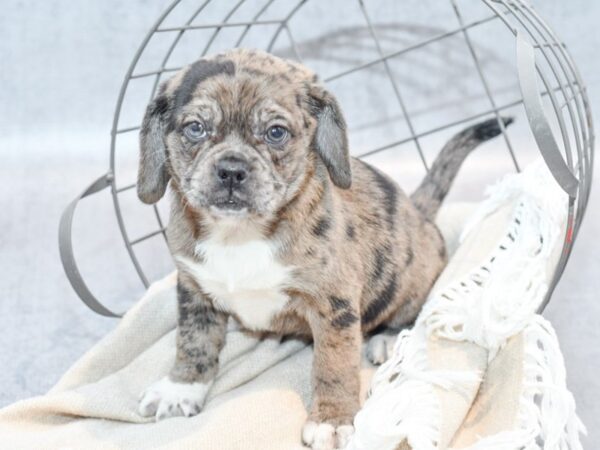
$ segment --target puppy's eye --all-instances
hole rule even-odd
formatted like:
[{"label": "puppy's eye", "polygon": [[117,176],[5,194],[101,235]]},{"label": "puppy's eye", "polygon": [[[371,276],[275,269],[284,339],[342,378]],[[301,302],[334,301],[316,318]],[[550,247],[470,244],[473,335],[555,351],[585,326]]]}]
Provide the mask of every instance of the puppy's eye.
[{"label": "puppy's eye", "polygon": [[289,133],[287,129],[282,126],[276,125],[270,127],[267,131],[265,135],[265,139],[268,143],[273,144],[281,144],[288,139]]},{"label": "puppy's eye", "polygon": [[198,122],[193,122],[186,125],[183,129],[183,133],[186,138],[193,142],[199,141],[207,137],[207,132],[206,128],[202,123]]}]

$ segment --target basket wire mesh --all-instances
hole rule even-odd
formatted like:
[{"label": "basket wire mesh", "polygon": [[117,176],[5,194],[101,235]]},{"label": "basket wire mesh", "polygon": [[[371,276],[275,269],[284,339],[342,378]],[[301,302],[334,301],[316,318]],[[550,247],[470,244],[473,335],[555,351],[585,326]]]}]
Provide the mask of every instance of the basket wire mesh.
[{"label": "basket wire mesh", "polygon": [[[226,47],[254,46],[260,40],[264,50],[306,63],[309,67],[339,59],[341,67],[333,73],[323,75],[321,79],[328,86],[370,70],[377,70],[377,76],[384,76],[389,92],[385,103],[395,103],[398,118],[407,133],[403,137],[390,132],[390,138],[370,147],[362,145],[354,156],[365,158],[386,152],[393,152],[406,145],[413,147],[423,171],[428,171],[430,160],[424,140],[461,125],[494,116],[501,127],[504,145],[513,171],[520,171],[523,166],[520,152],[499,118],[505,113],[523,107],[542,155],[557,181],[569,196],[568,220],[562,255],[542,309],[546,304],[564,269],[583,218],[591,187],[594,139],[590,108],[584,84],[566,47],[530,5],[523,0],[480,0],[481,13],[472,19],[461,0],[449,0],[449,9],[457,26],[429,27],[416,28],[425,31],[399,39],[394,33],[399,23],[376,21],[373,13],[385,10],[377,0],[338,3],[341,17],[348,12],[350,3],[357,7],[352,24],[308,39],[297,39],[311,19],[304,17],[301,26],[294,28],[294,23],[308,6],[317,4],[316,0],[224,0],[217,2],[213,0],[175,0],[166,9],[143,40],[128,69],[118,97],[112,128],[109,172],[93,192],[110,185],[118,224],[129,256],[143,285],[148,287],[152,279],[145,271],[138,249],[138,245],[159,237],[166,239],[164,212],[160,204],[152,206],[155,228],[137,235],[126,219],[123,196],[135,191],[135,182],[125,182],[126,176],[121,176],[118,155],[126,151],[131,163],[137,160],[137,146],[123,136],[137,136],[140,124],[128,125],[124,112],[134,83],[145,82],[146,95],[133,96],[134,114],[140,121],[147,101],[154,96],[161,81],[196,59]],[[450,117],[424,128],[410,107],[410,86],[403,84],[395,65],[404,58],[408,58],[451,39],[461,39],[481,92],[478,111],[459,117]],[[492,24],[500,24],[513,41],[508,52],[518,54],[516,63],[521,92],[507,99],[504,90],[498,89],[489,74],[489,64],[478,43],[478,30]],[[65,263],[71,282],[82,298],[92,295],[81,279],[73,281],[73,269],[79,277],[74,260]],[[175,52],[186,45],[189,51],[188,59],[179,64],[173,61]],[[533,118],[530,108],[544,99],[543,118]],[[151,53],[150,62],[160,61],[158,67],[145,68],[141,61],[146,53]],[[163,40],[161,50],[153,53],[147,49],[156,38]],[[316,10],[335,12],[332,2],[320,2]],[[201,31],[201,37],[185,42],[186,35]],[[550,126],[551,132],[539,133],[540,125]],[[101,314],[116,315],[107,309]],[[364,58],[365,47],[371,52]],[[326,52],[329,47],[335,58]]]}]

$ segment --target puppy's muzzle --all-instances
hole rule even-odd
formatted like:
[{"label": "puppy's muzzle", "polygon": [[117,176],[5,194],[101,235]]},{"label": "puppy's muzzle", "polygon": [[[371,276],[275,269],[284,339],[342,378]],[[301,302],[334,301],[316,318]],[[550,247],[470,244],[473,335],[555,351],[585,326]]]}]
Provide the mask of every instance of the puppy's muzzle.
[{"label": "puppy's muzzle", "polygon": [[247,163],[240,159],[233,157],[228,157],[220,160],[215,167],[215,173],[220,184],[231,192],[234,190],[238,189],[247,181],[249,173],[249,168]]},{"label": "puppy's muzzle", "polygon": [[247,186],[250,176],[250,168],[248,162],[241,158],[234,156],[226,156],[217,161],[214,166],[213,205],[220,209],[229,210],[240,210],[248,206],[248,197]]}]

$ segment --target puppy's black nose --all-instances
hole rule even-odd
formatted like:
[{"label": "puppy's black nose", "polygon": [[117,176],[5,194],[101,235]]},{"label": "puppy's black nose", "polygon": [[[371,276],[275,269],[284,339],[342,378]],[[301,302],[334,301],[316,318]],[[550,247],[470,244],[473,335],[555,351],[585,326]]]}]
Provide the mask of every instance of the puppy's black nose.
[{"label": "puppy's black nose", "polygon": [[246,162],[236,158],[228,157],[219,161],[216,166],[216,174],[218,179],[224,186],[228,186],[230,188],[234,188],[238,187],[244,183],[248,177],[248,166]]}]

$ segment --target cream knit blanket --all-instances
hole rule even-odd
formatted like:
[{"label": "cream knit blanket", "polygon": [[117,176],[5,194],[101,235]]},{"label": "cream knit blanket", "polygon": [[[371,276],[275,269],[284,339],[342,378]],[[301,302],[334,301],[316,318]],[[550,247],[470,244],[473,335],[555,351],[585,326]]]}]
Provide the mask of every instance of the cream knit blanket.
[{"label": "cream knit blanket", "polygon": [[[534,313],[547,288],[548,278],[560,253],[559,238],[565,215],[561,193],[546,187],[553,183],[539,168],[504,181],[478,208],[463,233],[462,242],[437,284],[414,329],[401,332],[392,359],[380,368],[370,384],[375,369],[365,360],[362,371],[363,398],[371,386],[369,398],[355,420],[356,432],[350,450],[467,448],[476,449],[580,449],[578,434],[583,428],[575,416],[573,399],[566,389],[562,358],[550,325]],[[141,300],[125,315],[116,328],[77,362],[47,395],[18,402],[0,411],[0,449],[70,450],[115,449],[289,450],[302,449],[300,434],[310,402],[310,371],[313,348],[295,340],[255,339],[230,326],[219,372],[202,414],[191,418],[175,418],[156,423],[136,415],[137,398],[146,387],[166,374],[174,361],[176,312],[174,275],[153,284]],[[457,204],[441,213],[438,221],[451,251],[458,245],[458,238],[468,206]]]}]

